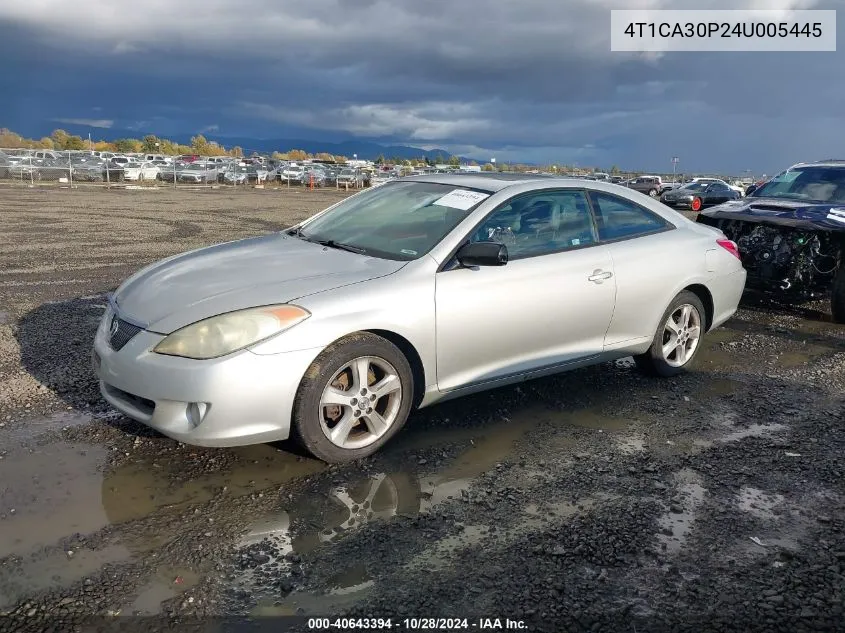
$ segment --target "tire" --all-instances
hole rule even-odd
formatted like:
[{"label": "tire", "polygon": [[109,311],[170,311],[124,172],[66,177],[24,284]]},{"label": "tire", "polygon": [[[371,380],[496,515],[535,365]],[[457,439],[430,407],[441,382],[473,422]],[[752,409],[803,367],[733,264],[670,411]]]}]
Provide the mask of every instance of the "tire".
[{"label": "tire", "polygon": [[841,324],[845,324],[845,261],[840,263],[839,268],[834,278],[831,291],[831,309],[834,322]]},{"label": "tire", "polygon": [[[672,301],[661,318],[651,346],[646,353],[634,357],[637,366],[647,374],[665,377],[671,377],[679,374],[686,370],[693,362],[697,353],[701,347],[706,323],[706,315],[703,305],[700,300],[694,293],[687,291],[682,291]],[[668,354],[664,354],[664,342],[666,337],[671,335],[668,325],[670,318],[677,323],[679,313],[685,306],[691,309],[687,328],[697,328],[698,336],[690,335],[683,348],[686,353],[686,358],[682,360],[677,356],[679,347],[673,347]]]},{"label": "tire", "polygon": [[702,202],[700,198],[699,197],[695,197],[692,202],[691,205],[691,210],[697,212],[702,208]]},{"label": "tire", "polygon": [[[315,457],[329,463],[340,463],[358,460],[373,454],[400,430],[409,415],[414,395],[413,374],[408,360],[398,348],[384,338],[368,333],[354,333],[335,342],[322,351],[306,372],[298,388],[293,407],[291,436]],[[379,396],[368,389],[384,380],[388,374],[393,376],[392,389]],[[333,386],[336,400],[344,402],[343,406],[328,404],[322,398]],[[328,433],[342,428],[347,430],[339,435],[346,440],[331,440]],[[360,375],[366,366],[367,387],[357,388],[363,381],[355,375]],[[372,405],[375,397],[374,406],[361,407],[362,401]],[[368,400],[361,400],[362,393]]]},{"label": "tire", "polygon": [[655,189],[651,189],[648,191],[648,195],[653,198],[656,198],[658,195],[658,191]]}]

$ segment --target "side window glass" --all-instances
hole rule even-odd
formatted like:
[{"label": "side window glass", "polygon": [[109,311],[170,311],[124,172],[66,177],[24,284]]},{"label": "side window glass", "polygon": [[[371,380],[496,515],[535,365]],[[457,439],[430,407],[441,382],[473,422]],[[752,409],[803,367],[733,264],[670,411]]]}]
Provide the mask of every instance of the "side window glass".
[{"label": "side window glass", "polygon": [[510,260],[549,254],[596,243],[597,239],[585,193],[579,190],[563,191],[551,190],[519,196],[492,212],[472,236],[472,241],[495,241],[506,245]]},{"label": "side window glass", "polygon": [[636,204],[619,196],[598,192],[590,192],[599,232],[600,240],[612,240],[651,233],[670,227],[669,223],[659,216]]}]

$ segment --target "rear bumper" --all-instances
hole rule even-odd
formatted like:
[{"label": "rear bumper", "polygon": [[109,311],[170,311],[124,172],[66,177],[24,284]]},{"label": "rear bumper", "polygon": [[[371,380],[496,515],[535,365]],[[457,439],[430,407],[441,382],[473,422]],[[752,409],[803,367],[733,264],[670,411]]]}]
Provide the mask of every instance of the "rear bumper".
[{"label": "rear bumper", "polygon": [[744,268],[734,272],[714,278],[710,285],[711,294],[713,299],[714,309],[713,322],[710,329],[720,326],[735,314],[745,289],[747,273]]}]

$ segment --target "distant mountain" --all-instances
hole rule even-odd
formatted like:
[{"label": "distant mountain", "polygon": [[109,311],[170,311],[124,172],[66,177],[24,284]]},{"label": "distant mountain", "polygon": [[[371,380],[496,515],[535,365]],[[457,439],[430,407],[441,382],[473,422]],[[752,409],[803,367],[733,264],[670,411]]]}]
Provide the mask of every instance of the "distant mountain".
[{"label": "distant mountain", "polygon": [[[406,145],[384,145],[373,141],[365,140],[334,142],[319,141],[303,139],[259,139],[224,137],[218,137],[211,135],[205,137],[227,147],[238,145],[246,151],[270,152],[278,150],[282,152],[293,149],[299,149],[312,154],[323,152],[352,158],[355,154],[359,159],[374,160],[380,156],[405,159],[420,158],[435,159],[439,157],[447,160],[451,155],[448,151],[441,149],[426,150]],[[190,136],[183,139],[174,139],[181,143],[190,143]]]},{"label": "distant mountain", "polygon": [[[444,149],[427,150],[406,145],[383,144],[371,139],[346,140],[338,142],[322,141],[297,138],[262,139],[243,137],[225,137],[209,133],[203,135],[209,140],[215,141],[227,148],[239,146],[247,153],[255,152],[268,153],[275,151],[283,152],[294,149],[299,149],[313,154],[321,152],[345,156],[350,159],[356,154],[359,159],[374,160],[381,156],[389,158],[416,159],[427,158],[432,160],[441,157],[445,160],[452,155]],[[120,129],[93,128],[72,124],[55,124],[48,130],[21,131],[34,138],[50,134],[55,127],[60,127],[69,133],[87,138],[90,132],[93,139],[111,141],[126,138],[142,138],[147,134],[155,134],[155,132]],[[189,144],[193,134],[157,135],[182,144]]]}]

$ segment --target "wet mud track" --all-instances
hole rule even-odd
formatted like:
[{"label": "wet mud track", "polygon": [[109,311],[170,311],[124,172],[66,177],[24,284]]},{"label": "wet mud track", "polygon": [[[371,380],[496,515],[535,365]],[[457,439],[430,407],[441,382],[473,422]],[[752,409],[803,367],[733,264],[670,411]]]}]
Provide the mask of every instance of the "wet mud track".
[{"label": "wet mud track", "polygon": [[[63,207],[69,194],[14,192],[36,229],[31,236],[21,222],[13,251],[1,248],[0,395],[0,606],[0,630],[68,630],[79,623],[174,621],[185,627],[222,615],[257,618],[291,614],[414,617],[505,617],[524,619],[529,631],[843,631],[845,592],[845,432],[845,328],[829,323],[823,306],[773,307],[750,297],[738,315],[706,338],[693,372],[670,381],[644,377],[625,360],[459,400],[416,413],[401,434],[381,453],[358,464],[329,468],[284,443],[232,449],[201,449],[176,443],[110,412],[100,401],[88,365],[89,347],[106,291],[147,260],[205,243],[260,233],[306,214],[300,199],[247,194],[209,212],[207,199],[122,198],[126,210],[109,212],[110,193],[90,194],[71,211]],[[127,243],[116,267],[86,267],[91,251],[105,254],[124,217],[133,214],[134,245]],[[72,269],[81,282],[55,285],[56,271]],[[14,212],[0,191],[3,226]],[[100,218],[94,234],[85,227],[87,212]],[[64,234],[41,230],[51,222],[62,222]],[[198,235],[180,223],[201,227]]]}]

